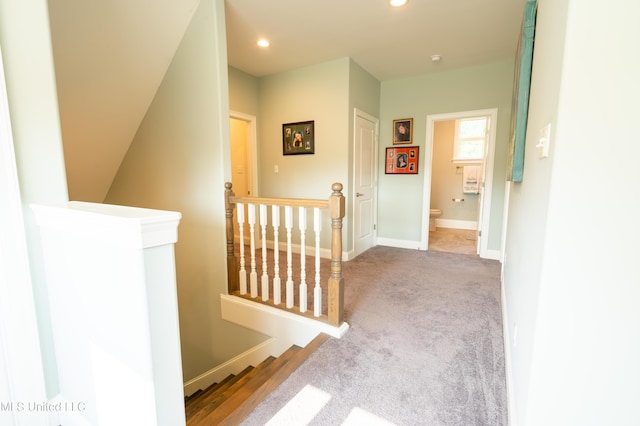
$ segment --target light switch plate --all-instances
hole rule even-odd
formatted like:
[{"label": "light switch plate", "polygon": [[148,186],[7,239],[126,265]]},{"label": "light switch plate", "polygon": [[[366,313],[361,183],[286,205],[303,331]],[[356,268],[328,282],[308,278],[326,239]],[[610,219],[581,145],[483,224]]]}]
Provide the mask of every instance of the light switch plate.
[{"label": "light switch plate", "polygon": [[549,157],[550,133],[551,133],[551,124],[549,123],[539,131],[539,141],[536,146],[538,149],[540,159],[547,158]]}]

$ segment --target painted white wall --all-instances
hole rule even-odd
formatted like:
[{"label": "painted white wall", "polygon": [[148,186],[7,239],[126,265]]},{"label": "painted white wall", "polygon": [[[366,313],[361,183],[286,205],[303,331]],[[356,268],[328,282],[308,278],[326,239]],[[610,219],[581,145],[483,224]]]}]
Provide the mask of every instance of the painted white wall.
[{"label": "painted white wall", "polygon": [[174,426],[185,422],[176,290],[174,250],[180,213],[91,203],[70,202],[51,205],[32,205],[41,230],[47,280],[51,296],[51,318],[58,361],[61,409],[50,414],[60,416],[55,424],[75,425],[148,424]]},{"label": "painted white wall", "polygon": [[111,204],[129,205],[181,212],[180,238],[175,248],[181,333],[183,372],[186,381],[204,373],[264,340],[264,336],[220,319],[219,295],[227,292],[225,215],[224,210],[224,183],[231,179],[228,90],[223,0],[202,0],[178,50],[122,164],[105,201]]},{"label": "painted white wall", "polygon": [[[41,355],[29,264],[23,213],[7,97],[2,53],[0,50],[0,206],[0,291],[0,356],[0,401],[5,404],[17,404],[23,401],[42,401],[46,399]],[[12,425],[20,421],[29,422],[33,424],[46,424],[46,414],[26,412],[16,406],[0,410],[0,424]]]},{"label": "painted white wall", "polygon": [[[640,273],[637,267],[637,242],[640,238],[640,229],[637,225],[637,199],[636,162],[640,155],[636,125],[638,112],[640,57],[635,45],[640,36],[636,20],[640,6],[621,0],[594,2],[539,0],[523,184],[513,185],[510,200],[504,283],[507,318],[507,349],[511,357],[512,425],[635,425],[640,423],[640,413],[635,405],[639,399],[640,313],[636,305],[640,297]],[[550,158],[538,159],[535,147],[540,129],[548,123],[552,125]],[[593,52],[606,52],[605,58]]]},{"label": "painted white wall", "polygon": [[[67,191],[58,110],[47,6],[46,1],[17,2],[10,0],[0,0],[0,41],[3,51],[8,100],[15,149],[16,165],[20,188],[20,196],[23,206],[25,232],[41,348],[44,372],[47,385],[47,397],[53,397],[57,392],[57,373],[51,329],[47,288],[43,270],[40,237],[32,213],[27,207],[34,202],[56,202],[67,201]],[[19,322],[11,325],[18,326]]]}]

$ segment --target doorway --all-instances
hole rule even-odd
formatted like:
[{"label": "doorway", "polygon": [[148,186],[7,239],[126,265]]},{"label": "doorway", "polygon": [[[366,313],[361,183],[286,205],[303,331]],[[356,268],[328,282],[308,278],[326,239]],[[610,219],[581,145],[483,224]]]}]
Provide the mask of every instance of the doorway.
[{"label": "doorway", "polygon": [[[463,228],[455,238],[468,238],[465,232],[476,236],[475,253],[484,258],[488,258],[487,240],[489,227],[495,148],[497,113],[497,109],[487,109],[445,114],[431,115],[427,116],[427,132],[426,137],[427,167],[432,173],[425,173],[423,200],[422,231],[420,249],[426,251],[429,247],[429,228],[430,210],[434,208],[444,211],[442,219],[436,221],[450,228]],[[445,123],[474,119],[480,117],[486,117],[486,131],[483,148],[484,154],[480,162],[460,161],[455,164],[451,153],[445,162],[451,171],[457,175],[457,192],[450,191],[446,196],[440,195],[438,205],[431,205],[432,200],[434,179],[433,172],[439,165],[434,163],[434,146],[437,127],[446,127]],[[463,167],[472,165],[479,166],[477,194],[470,194],[466,198],[462,191],[463,173],[468,173]],[[456,215],[464,209],[475,211],[477,220],[455,220]]]},{"label": "doorway", "polygon": [[238,196],[258,196],[257,172],[256,137],[256,117],[238,112],[230,111],[230,132],[232,181],[234,193]]},{"label": "doorway", "polygon": [[377,189],[377,161],[379,120],[355,108],[354,113],[354,156],[353,221],[354,243],[353,258],[375,245],[376,233]]}]

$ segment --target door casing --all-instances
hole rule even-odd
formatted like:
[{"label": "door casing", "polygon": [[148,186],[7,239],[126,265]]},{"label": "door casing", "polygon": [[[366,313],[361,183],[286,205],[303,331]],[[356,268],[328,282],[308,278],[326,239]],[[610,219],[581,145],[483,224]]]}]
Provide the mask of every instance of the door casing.
[{"label": "door casing", "polygon": [[425,158],[426,168],[429,172],[425,172],[423,194],[423,203],[420,250],[428,250],[430,204],[431,190],[431,175],[433,156],[433,145],[434,127],[436,122],[483,116],[489,116],[491,121],[488,138],[488,151],[484,163],[485,177],[483,191],[481,211],[479,213],[481,220],[479,227],[481,233],[478,255],[483,258],[490,258],[487,245],[490,220],[495,150],[498,111],[496,107],[491,109],[477,110],[441,114],[427,115],[426,141],[425,146],[426,153]]},{"label": "door casing", "polygon": [[376,245],[377,231],[377,206],[378,164],[379,126],[379,119],[364,112],[354,107],[353,126],[354,130],[353,137],[353,192],[352,196],[353,214],[351,218],[353,237],[353,258],[367,249],[359,249],[356,245],[357,234],[356,219],[356,204],[360,201],[358,198],[356,184],[358,182],[357,171],[362,169],[362,164],[359,164],[360,158],[357,151],[358,146],[357,142],[358,132],[357,124],[359,117],[374,124],[374,145],[372,149],[373,161],[371,172],[371,176],[372,188],[371,192],[372,210],[371,227],[370,231],[372,235],[372,246]]}]

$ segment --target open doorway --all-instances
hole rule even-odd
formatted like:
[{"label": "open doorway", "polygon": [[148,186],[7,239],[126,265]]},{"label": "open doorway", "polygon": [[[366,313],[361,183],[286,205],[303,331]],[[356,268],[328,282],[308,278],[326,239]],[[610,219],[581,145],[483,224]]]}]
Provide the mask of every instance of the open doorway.
[{"label": "open doorway", "polygon": [[[487,257],[487,241],[490,213],[496,133],[497,109],[488,109],[427,116],[427,131],[426,152],[427,170],[432,171],[425,174],[421,242],[420,249],[425,250],[429,249],[430,228],[435,241],[434,227],[449,230],[449,235],[443,235],[450,240],[440,244],[451,244],[460,243],[460,250],[449,250]],[[465,126],[482,130],[482,141],[467,142],[473,138],[467,139],[464,132]],[[475,144],[476,154],[456,154],[459,150],[463,150]],[[464,250],[463,245],[471,246],[471,252]],[[479,131],[473,132],[477,136]]]},{"label": "open doorway", "polygon": [[230,111],[230,133],[232,182],[234,193],[238,196],[258,196],[257,173],[256,138],[256,117],[238,112]]}]

